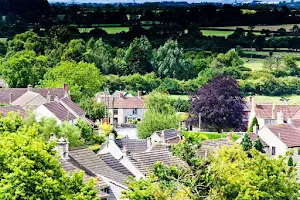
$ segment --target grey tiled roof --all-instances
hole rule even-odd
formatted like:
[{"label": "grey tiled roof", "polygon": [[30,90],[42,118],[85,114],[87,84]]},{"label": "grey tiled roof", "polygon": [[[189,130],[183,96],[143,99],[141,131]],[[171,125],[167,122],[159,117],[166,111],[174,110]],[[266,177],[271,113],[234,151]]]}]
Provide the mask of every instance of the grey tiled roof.
[{"label": "grey tiled roof", "polygon": [[162,130],[155,132],[160,136],[161,136],[163,131],[164,131],[164,139],[167,140],[175,137],[179,135],[177,134],[181,133],[174,129],[169,129],[167,130]]},{"label": "grey tiled roof", "polygon": [[65,98],[60,99],[60,103],[61,102],[64,104],[72,110],[79,116],[85,115],[85,114],[84,110],[80,108],[77,104],[72,101],[67,97],[63,97]]},{"label": "grey tiled roof", "polygon": [[[10,96],[12,93],[12,101],[14,101],[15,100],[28,91],[28,88],[0,88],[0,104],[9,104],[10,102]],[[54,100],[55,96],[58,96],[59,99],[64,97],[65,93],[64,89],[62,88],[32,88],[31,91],[34,92],[41,94],[44,98],[47,98],[47,93],[50,92],[52,102]]]},{"label": "grey tiled roof", "polygon": [[98,174],[114,181],[123,185],[125,185],[124,181],[128,180],[126,175],[123,174],[111,168],[96,154],[91,150],[88,148],[79,148],[81,149],[76,149],[70,150],[69,155],[69,156],[81,165],[90,171],[96,174]]},{"label": "grey tiled roof", "polygon": [[136,153],[143,152],[147,150],[147,140],[137,139],[124,138],[120,139],[116,139],[114,140],[115,142],[122,151],[123,148],[127,148],[127,150],[131,153]]},{"label": "grey tiled roof", "polygon": [[217,150],[223,146],[227,145],[229,146],[233,145],[233,143],[230,139],[226,138],[220,138],[222,139],[218,139],[208,140],[204,141],[201,146],[197,153],[197,155],[201,157],[205,157],[212,153],[216,150]]},{"label": "grey tiled roof", "polygon": [[72,173],[76,171],[79,172],[79,171],[83,171],[85,172],[84,177],[84,182],[86,183],[88,182],[90,178],[96,178],[97,180],[97,182],[95,186],[98,191],[99,189],[99,191],[98,195],[103,198],[103,197],[107,197],[110,195],[100,190],[102,189],[110,187],[101,179],[96,176],[96,175],[84,168],[79,168],[81,167],[75,160],[71,159],[60,159],[60,162],[63,168],[66,172]]},{"label": "grey tiled roof", "polygon": [[171,154],[168,150],[163,148],[158,148],[160,149],[150,151],[148,152],[144,152],[131,154],[130,153],[129,158],[134,165],[140,170],[140,172],[146,175],[150,172],[150,174],[153,170],[153,166],[157,161],[163,162],[166,166],[170,166],[172,165],[186,167],[187,165],[186,163],[179,158],[175,156],[171,155]]},{"label": "grey tiled roof", "polygon": [[122,164],[115,158],[109,153],[104,153],[106,154],[98,154],[98,155],[108,166],[117,171],[127,176],[133,176],[134,178],[134,175]]},{"label": "grey tiled roof", "polygon": [[0,105],[0,112],[2,116],[8,116],[6,115],[10,112],[20,113],[18,114],[23,118],[27,117],[26,116],[26,112],[22,107],[18,106],[3,106],[1,107]]},{"label": "grey tiled roof", "polygon": [[76,117],[68,110],[62,105],[59,103],[55,101],[48,103],[42,105],[44,106],[50,111],[59,119],[62,121],[64,121],[68,120],[68,121],[76,119]]}]

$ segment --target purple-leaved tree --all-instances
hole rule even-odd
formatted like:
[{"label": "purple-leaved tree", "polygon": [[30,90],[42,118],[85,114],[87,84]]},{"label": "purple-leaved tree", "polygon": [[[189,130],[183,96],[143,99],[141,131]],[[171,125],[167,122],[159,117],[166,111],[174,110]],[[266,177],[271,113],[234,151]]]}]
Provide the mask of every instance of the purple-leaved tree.
[{"label": "purple-leaved tree", "polygon": [[191,101],[190,102],[190,118],[186,121],[190,125],[198,125],[199,121],[199,116],[201,116],[201,127],[212,128],[219,132],[223,129],[227,128],[239,130],[244,128],[243,119],[243,111],[245,102],[243,101],[243,97],[239,89],[237,81],[231,77],[227,76],[221,76],[217,77],[207,84],[201,87],[200,89],[190,96]]}]

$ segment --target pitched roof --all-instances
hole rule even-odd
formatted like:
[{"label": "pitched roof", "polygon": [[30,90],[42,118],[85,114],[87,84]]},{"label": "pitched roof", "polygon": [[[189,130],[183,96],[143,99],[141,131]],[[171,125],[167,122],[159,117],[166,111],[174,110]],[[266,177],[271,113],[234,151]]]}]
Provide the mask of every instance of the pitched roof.
[{"label": "pitched roof", "polygon": [[169,129],[167,130],[162,130],[155,132],[158,136],[161,136],[163,132],[164,134],[164,139],[166,140],[174,138],[178,136],[178,134],[182,133],[181,132],[176,130],[177,129]]},{"label": "pitched roof", "polygon": [[[20,105],[22,107],[29,103],[30,102],[37,97],[41,95],[40,94],[35,92],[29,91],[27,91],[14,101],[10,104],[13,105]],[[42,101],[41,103],[43,103]],[[46,101],[46,98],[45,99]]]},{"label": "pitched roof", "polygon": [[76,117],[62,105],[59,103],[55,101],[52,102],[50,102],[42,105],[44,106],[58,118],[59,120],[64,121],[68,121],[76,119]]},{"label": "pitched roof", "polygon": [[66,105],[68,108],[72,110],[79,116],[85,115],[85,111],[82,109],[75,103],[67,97],[65,97],[61,99],[60,100],[61,103]]},{"label": "pitched roof", "polygon": [[[10,95],[12,95],[12,101],[16,100],[17,99],[22,95],[28,91],[28,88],[0,88],[0,104],[9,104],[10,102]],[[65,96],[65,92],[63,88],[32,88],[31,91],[34,92],[41,94],[44,98],[47,98],[47,93],[50,92],[51,98],[51,100],[54,100],[55,96],[58,96],[59,99],[64,97]]]},{"label": "pitched roof", "polygon": [[226,138],[219,138],[221,139],[216,139],[203,141],[199,150],[198,149],[197,155],[200,157],[205,157],[217,150],[219,149],[223,146],[231,146],[233,143],[230,139]]},{"label": "pitched roof", "polygon": [[133,176],[134,178],[134,175],[122,164],[115,158],[109,153],[104,153],[106,154],[98,154],[98,155],[108,166],[117,171],[127,176]]},{"label": "pitched roof", "polygon": [[[249,135],[252,142],[255,141],[258,136],[259,135],[257,135],[254,133],[250,133]],[[260,137],[260,140],[261,144],[265,147],[269,147],[268,143],[267,145]]]},{"label": "pitched roof", "polygon": [[300,130],[288,124],[274,124],[276,125],[271,125],[265,126],[276,136],[285,144],[289,147],[300,147]]},{"label": "pitched roof", "polygon": [[110,195],[106,193],[102,191],[101,190],[101,189],[110,187],[102,180],[93,173],[84,168],[81,168],[81,167],[75,160],[71,159],[61,159],[59,160],[63,169],[67,172],[72,173],[76,171],[78,172],[83,171],[84,171],[84,182],[86,183],[88,182],[90,178],[96,178],[97,181],[95,186],[99,191],[98,195],[103,198],[107,197]]},{"label": "pitched roof", "polygon": [[134,96],[126,92],[122,91],[116,91],[110,96],[113,97],[120,97],[120,94],[125,97],[132,97]]},{"label": "pitched roof", "polygon": [[88,148],[82,148],[78,149],[74,149],[69,151],[69,157],[73,159],[81,165],[90,171],[96,174],[98,174],[114,181],[123,185],[125,185],[126,184],[123,182],[127,180],[127,176],[111,168],[96,154],[93,151]]},{"label": "pitched roof", "polygon": [[[133,97],[125,98],[127,97],[121,98],[111,98],[110,96],[109,100],[109,108],[119,108],[130,109],[137,108],[141,109],[145,108],[144,101],[144,99],[143,98]],[[107,104],[108,104],[108,102],[103,98],[102,97],[102,101]]]},{"label": "pitched roof", "polygon": [[0,106],[0,112],[2,115],[3,116],[7,116],[9,112],[12,112],[19,113],[19,115],[23,118],[27,117],[26,116],[26,111],[20,106]]},{"label": "pitched roof", "polygon": [[[257,118],[270,119],[276,119],[277,117],[277,113],[281,111],[283,114],[284,120],[285,120],[289,119],[287,118],[300,119],[300,106],[298,105],[281,105],[263,104],[257,104],[255,110],[256,116]],[[273,110],[274,107],[274,112]],[[272,115],[273,112],[273,117]]]},{"label": "pitched roof", "polygon": [[153,170],[153,165],[158,161],[162,162],[167,166],[175,165],[177,166],[186,167],[187,165],[186,163],[179,158],[175,156],[171,155],[171,153],[165,148],[158,148],[158,149],[147,152],[136,153],[132,154],[129,155],[129,158],[134,165],[140,170],[140,172],[146,175],[149,171],[151,173]]},{"label": "pitched roof", "polygon": [[143,152],[147,150],[147,140],[139,139],[122,138],[120,139],[116,139],[114,140],[118,147],[122,150],[123,148],[127,148],[128,152],[132,153],[136,153]]}]

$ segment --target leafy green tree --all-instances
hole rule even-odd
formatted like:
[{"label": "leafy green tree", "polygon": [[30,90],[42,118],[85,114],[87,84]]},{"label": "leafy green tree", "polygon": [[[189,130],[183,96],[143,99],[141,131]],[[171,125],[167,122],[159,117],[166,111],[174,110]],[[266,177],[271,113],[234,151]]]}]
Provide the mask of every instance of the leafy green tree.
[{"label": "leafy green tree", "polygon": [[124,59],[127,64],[127,66],[125,70],[125,74],[131,74],[136,73],[145,74],[149,72],[152,72],[152,63],[151,65],[152,57],[152,48],[151,44],[148,39],[144,36],[140,37],[142,38],[137,38],[133,40],[128,49],[126,52],[125,57]]},{"label": "leafy green tree", "polygon": [[292,76],[298,76],[300,73],[300,71],[297,65],[297,63],[295,57],[286,56],[284,59],[284,64],[286,69],[285,69],[291,77]]},{"label": "leafy green tree", "polygon": [[174,114],[175,112],[175,111],[171,104],[171,100],[169,96],[166,94],[154,91],[145,97],[145,104],[148,110],[151,111],[160,113],[165,114]]},{"label": "leafy green tree", "polygon": [[83,62],[76,63],[75,61],[62,61],[55,67],[51,69],[46,73],[41,85],[44,87],[60,87],[64,83],[68,83],[70,86],[71,96],[75,101],[79,101],[83,96],[87,96],[92,97],[97,92],[101,89],[102,83],[103,78],[99,71],[94,64],[90,64]]},{"label": "leafy green tree", "polygon": [[34,86],[39,84],[47,70],[48,63],[47,62],[47,57],[40,55],[38,57],[34,51],[25,50],[23,51],[17,52],[12,55],[5,60],[2,64],[0,68],[2,76],[6,81],[8,83],[9,87],[13,87],[22,88],[26,87],[30,84]]},{"label": "leafy green tree", "polygon": [[253,129],[256,124],[257,128],[258,130],[259,128],[259,126],[258,121],[256,117],[256,115],[252,120],[250,126],[248,130],[249,133],[252,133],[254,130]]},{"label": "leafy green tree", "polygon": [[82,98],[79,103],[80,107],[84,109],[88,118],[94,121],[96,121],[98,119],[102,119],[104,117],[105,113],[106,105],[103,103],[99,103],[94,100],[94,99],[86,97],[87,98]]},{"label": "leafy green tree", "polygon": [[260,138],[258,135],[256,139],[253,143],[253,146],[254,148],[262,153],[265,153],[264,148],[264,146],[262,144],[260,140]]},{"label": "leafy green tree", "polygon": [[289,166],[293,167],[294,165],[292,157],[289,157],[288,162],[288,166]]},{"label": "leafy green tree", "polygon": [[74,39],[69,42],[68,45],[63,54],[61,60],[66,61],[71,61],[73,60],[77,62],[82,61],[84,60],[85,46],[84,41],[80,39]]},{"label": "leafy green tree", "polygon": [[42,139],[38,139],[37,136],[38,131],[36,127],[32,126],[33,127],[23,128],[9,134],[2,134],[0,142],[0,153],[1,157],[0,162],[0,199],[53,199],[64,200],[69,199],[82,200],[80,199],[94,200],[98,199],[97,192],[93,188],[95,181],[90,180],[88,184],[84,184],[83,172],[81,173],[75,172],[71,177],[63,171],[59,162],[55,156],[56,152],[53,151],[53,144],[45,143]]},{"label": "leafy green tree", "polygon": [[62,135],[64,137],[68,138],[70,148],[71,147],[78,147],[83,146],[85,142],[81,135],[81,129],[77,126],[75,126],[71,124],[65,122],[61,124],[60,129],[60,135]]},{"label": "leafy green tree", "polygon": [[252,142],[250,138],[249,134],[246,133],[243,138],[242,141],[241,145],[242,145],[244,151],[250,151],[248,150],[252,149]]},{"label": "leafy green tree", "polygon": [[144,139],[152,135],[155,131],[173,128],[177,128],[178,126],[178,120],[176,115],[174,114],[166,114],[153,111],[147,111],[142,122],[143,123],[138,124],[137,128],[138,132],[138,137],[142,139]]},{"label": "leafy green tree", "polygon": [[155,68],[156,72],[160,77],[165,78],[163,77],[176,78],[181,80],[184,79],[188,79],[190,75],[190,71],[191,67],[190,63],[186,62],[184,58],[183,48],[179,48],[178,42],[176,41],[168,40],[165,44],[158,49],[155,55]]},{"label": "leafy green tree", "polygon": [[93,127],[89,125],[86,121],[80,120],[74,125],[78,127],[81,133],[82,134],[80,134],[83,139],[84,139],[85,143],[91,142],[93,140],[94,134]]}]

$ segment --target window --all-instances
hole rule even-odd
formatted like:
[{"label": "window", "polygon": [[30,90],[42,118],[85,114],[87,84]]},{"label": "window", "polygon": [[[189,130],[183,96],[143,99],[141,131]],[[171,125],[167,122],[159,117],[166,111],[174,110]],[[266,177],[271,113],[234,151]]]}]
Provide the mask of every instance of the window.
[{"label": "window", "polygon": [[114,115],[118,115],[118,109],[114,109],[113,113]]},{"label": "window", "polygon": [[272,155],[276,155],[276,148],[274,147],[272,147]]},{"label": "window", "polygon": [[137,108],[134,108],[133,111],[133,115],[136,115],[137,113]]}]

